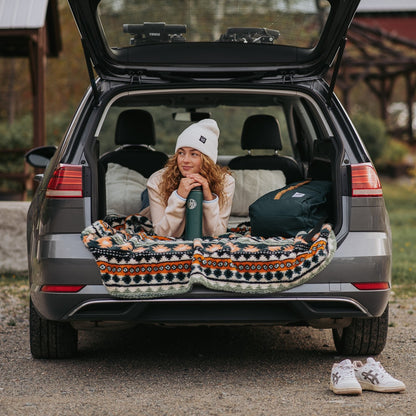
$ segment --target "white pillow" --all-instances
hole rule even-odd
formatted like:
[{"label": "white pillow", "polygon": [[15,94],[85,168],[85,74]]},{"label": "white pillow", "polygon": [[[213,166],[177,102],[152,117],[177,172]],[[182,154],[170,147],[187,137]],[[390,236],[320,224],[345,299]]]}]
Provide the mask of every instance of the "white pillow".
[{"label": "white pillow", "polygon": [[236,170],[232,171],[232,175],[235,179],[235,191],[231,211],[231,215],[238,216],[248,216],[248,210],[249,206],[260,197],[269,192],[286,186],[286,179],[284,173],[279,170],[263,170]]},{"label": "white pillow", "polygon": [[107,214],[116,214],[125,215],[125,216],[137,213],[141,210],[141,194],[146,189],[147,179],[139,173],[118,164],[112,163],[108,163],[105,179],[106,185],[106,194]]}]

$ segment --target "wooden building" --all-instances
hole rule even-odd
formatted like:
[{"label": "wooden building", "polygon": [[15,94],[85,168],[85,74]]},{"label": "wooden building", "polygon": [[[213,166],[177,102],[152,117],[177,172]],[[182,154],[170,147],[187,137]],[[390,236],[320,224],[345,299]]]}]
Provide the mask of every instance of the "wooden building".
[{"label": "wooden building", "polygon": [[388,32],[392,35],[416,41],[416,0],[361,0],[356,16],[356,21]]},{"label": "wooden building", "polygon": [[402,101],[406,103],[409,116],[407,128],[404,135],[410,143],[415,143],[414,133],[412,128],[413,120],[412,110],[416,92],[416,0],[362,0],[347,35],[348,40],[343,57],[341,70],[337,80],[337,89],[341,91],[341,96],[346,109],[350,108],[350,94],[352,89],[362,81],[378,99],[381,119],[388,120],[388,109],[397,80],[401,78],[405,81],[406,91]]},{"label": "wooden building", "polygon": [[[15,58],[27,58],[29,62],[33,106],[33,147],[41,146],[46,144],[45,83],[46,61],[48,57],[58,57],[62,47],[61,35],[58,10],[58,0],[0,0],[0,59]],[[25,190],[32,185],[26,164],[24,173],[1,173],[0,178],[20,182]],[[24,149],[0,151],[10,153],[24,153]],[[25,198],[25,192],[22,197]]]}]

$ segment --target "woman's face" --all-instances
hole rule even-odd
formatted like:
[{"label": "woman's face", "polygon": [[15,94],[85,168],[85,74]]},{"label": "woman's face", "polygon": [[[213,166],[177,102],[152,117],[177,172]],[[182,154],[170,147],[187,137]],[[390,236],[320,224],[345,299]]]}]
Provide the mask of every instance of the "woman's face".
[{"label": "woman's face", "polygon": [[183,147],[177,150],[177,161],[178,167],[182,176],[186,177],[190,174],[199,173],[201,169],[202,165],[202,161],[201,152],[193,148],[189,147]]}]

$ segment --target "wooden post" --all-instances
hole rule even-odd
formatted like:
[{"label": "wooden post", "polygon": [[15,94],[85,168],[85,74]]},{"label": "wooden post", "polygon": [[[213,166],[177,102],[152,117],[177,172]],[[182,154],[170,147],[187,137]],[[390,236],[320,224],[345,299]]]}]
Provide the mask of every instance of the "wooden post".
[{"label": "wooden post", "polygon": [[36,30],[36,33],[31,36],[29,42],[29,59],[33,96],[33,141],[34,147],[42,146],[46,144],[46,133],[45,110],[45,82],[46,60],[46,30],[45,26]]},{"label": "wooden post", "polygon": [[416,82],[412,82],[412,76],[411,72],[405,73],[406,85],[406,98],[408,113],[408,123],[407,127],[408,133],[408,139],[410,144],[414,144],[415,140],[414,141],[413,128],[413,97],[415,93],[416,87]]}]

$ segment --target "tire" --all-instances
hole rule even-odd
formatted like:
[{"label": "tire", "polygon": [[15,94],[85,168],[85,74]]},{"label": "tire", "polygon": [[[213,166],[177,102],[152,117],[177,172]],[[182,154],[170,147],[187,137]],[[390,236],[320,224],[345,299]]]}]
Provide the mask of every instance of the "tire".
[{"label": "tire", "polygon": [[69,323],[65,323],[50,321],[40,317],[30,299],[30,345],[32,356],[38,359],[46,359],[69,358],[75,355],[77,351],[78,335],[77,331]]},{"label": "tire", "polygon": [[333,329],[332,331],[335,345],[337,352],[343,355],[376,355],[382,352],[386,344],[388,329],[388,320],[389,308],[387,304],[386,309],[380,317],[372,318],[353,318],[352,323],[347,328]]}]

